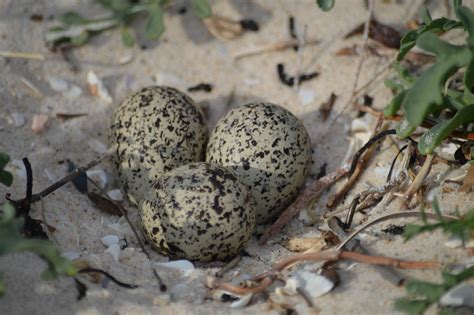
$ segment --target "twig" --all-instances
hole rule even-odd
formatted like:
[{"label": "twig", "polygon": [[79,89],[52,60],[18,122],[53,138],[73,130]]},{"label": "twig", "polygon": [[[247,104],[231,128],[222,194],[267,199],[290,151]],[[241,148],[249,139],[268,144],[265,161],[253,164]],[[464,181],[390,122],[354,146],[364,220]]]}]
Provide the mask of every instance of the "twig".
[{"label": "twig", "polygon": [[351,167],[349,171],[349,176],[351,176],[354,172],[358,163],[360,158],[365,151],[370,148],[373,144],[382,139],[388,135],[392,135],[397,133],[395,129],[390,129],[381,132],[370,138],[368,142],[360,149],[356,153],[352,161]]},{"label": "twig", "polygon": [[424,180],[429,173],[431,168],[432,163],[434,156],[433,154],[428,154],[422,167],[416,176],[416,177],[410,186],[407,190],[404,195],[404,199],[407,200],[411,198],[420,188],[422,185]]},{"label": "twig", "polygon": [[[278,51],[285,50],[293,47],[299,44],[299,39],[290,39],[258,47],[245,51],[239,52],[233,56],[235,60],[236,60],[251,56],[252,56]],[[316,45],[319,41],[313,39],[305,41],[305,45]]]},{"label": "twig", "polygon": [[364,29],[363,36],[364,40],[362,52],[359,61],[357,68],[356,75],[353,86],[350,99],[332,121],[323,138],[327,135],[332,128],[340,117],[349,107],[352,104],[356,97],[356,91],[361,72],[362,68],[367,52],[368,41],[369,37],[370,25],[370,21],[372,20],[373,12],[373,8],[374,0],[368,0],[369,4],[369,13],[366,20],[364,24]]},{"label": "twig", "polygon": [[321,193],[335,182],[347,174],[349,167],[347,165],[315,181],[307,187],[304,190],[298,197],[279,217],[269,228],[267,228],[259,240],[259,245],[264,245],[268,240],[270,238],[277,233],[300,212],[310,199],[315,198],[321,194]]},{"label": "twig", "polygon": [[39,89],[35,86],[30,81],[23,77],[20,77],[20,81],[28,88],[29,88],[36,97],[41,98],[43,97],[43,95]]},{"label": "twig", "polygon": [[304,50],[306,42],[307,26],[305,24],[302,32],[298,32],[297,36],[298,42],[298,51],[297,49],[298,57],[298,62],[297,71],[295,77],[295,86],[294,88],[296,92],[299,88],[300,81],[300,77],[302,72],[302,67]]},{"label": "twig", "polygon": [[223,266],[220,270],[216,272],[215,276],[217,277],[221,277],[227,272],[236,266],[242,259],[242,254],[239,253],[239,254],[230,261]]},{"label": "twig", "polygon": [[[400,286],[405,281],[404,277],[394,270],[386,266],[374,266],[374,269],[379,272],[382,277],[387,280],[391,283],[396,286]],[[348,235],[340,225],[337,217],[332,217],[327,223],[332,232],[337,235],[340,240],[346,239]],[[360,241],[352,239],[343,249],[350,251],[355,251],[367,255],[372,255],[366,248],[361,245]],[[328,268],[332,264],[337,262],[327,262],[323,268]]]},{"label": "twig", "polygon": [[42,198],[53,192],[61,187],[78,176],[82,173],[93,167],[97,165],[110,156],[114,153],[116,149],[115,147],[111,147],[101,156],[95,160],[90,162],[84,166],[77,168],[64,177],[58,181],[37,194],[33,194],[32,199],[31,197],[31,202],[34,203],[38,201]]},{"label": "twig", "polygon": [[24,52],[14,51],[0,51],[0,57],[9,58],[28,59],[43,61],[45,60],[45,56],[41,54],[37,53]]},{"label": "twig", "polygon": [[140,287],[137,285],[135,285],[122,282],[118,280],[107,272],[103,270],[94,268],[84,268],[77,271],[80,273],[99,273],[103,275],[119,286],[130,289],[134,289]]},{"label": "twig", "polygon": [[255,282],[259,281],[258,285],[251,287],[246,287],[236,286],[229,283],[221,283],[214,280],[208,284],[211,289],[217,289],[224,290],[237,295],[262,292],[272,284],[276,278],[277,274],[295,263],[311,261],[311,262],[330,261],[337,261],[347,259],[363,263],[384,266],[390,266],[402,269],[438,269],[441,265],[437,262],[407,261],[381,256],[373,256],[342,250],[333,250],[315,253],[295,255],[281,261],[268,271],[249,280]]},{"label": "twig", "polygon": [[[402,218],[416,217],[420,217],[424,212],[414,211],[403,211],[405,212],[400,212],[389,214],[373,220],[365,224],[356,230],[348,236],[346,240],[345,240],[340,244],[336,247],[336,250],[340,250],[346,246],[353,238],[366,229],[374,225],[390,220]],[[439,217],[436,214],[430,213],[425,213],[427,218],[435,219]],[[443,218],[450,220],[456,219],[458,217],[446,215],[443,215]]]},{"label": "twig", "polygon": [[[369,160],[371,159],[372,155],[375,150],[376,146],[370,146],[370,147],[359,161],[356,166],[352,174],[344,185],[339,192],[333,195],[328,199],[327,206],[329,209],[339,204],[358,179],[362,173]],[[380,115],[374,131],[375,134],[379,132],[383,121],[383,117],[384,116]]]}]

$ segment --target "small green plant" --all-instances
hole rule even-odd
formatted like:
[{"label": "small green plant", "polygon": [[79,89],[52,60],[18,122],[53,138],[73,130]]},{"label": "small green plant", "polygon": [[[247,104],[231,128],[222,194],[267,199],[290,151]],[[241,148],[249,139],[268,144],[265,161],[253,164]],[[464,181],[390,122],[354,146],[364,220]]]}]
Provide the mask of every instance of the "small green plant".
[{"label": "small green plant", "polygon": [[[474,267],[471,267],[458,274],[453,274],[446,272],[442,273],[443,282],[439,284],[414,280],[407,282],[406,289],[408,296],[395,301],[395,308],[408,314],[413,315],[422,314],[432,304],[438,303],[439,300],[444,293],[454,286],[463,281],[474,276]],[[422,217],[423,225],[408,224],[405,229],[404,234],[405,242],[413,238],[413,237],[422,233],[429,232],[440,229],[447,234],[458,237],[466,241],[474,236],[474,209],[469,211],[465,216],[459,216],[459,219],[451,220],[446,220],[442,215],[437,201],[435,200],[433,207],[437,218],[435,223],[429,223],[424,211]],[[445,314],[447,310],[440,308],[440,314]]]},{"label": "small green plant", "polygon": [[[22,230],[23,222],[23,218],[15,218],[15,208],[10,204],[5,204],[3,210],[3,212],[0,216],[0,256],[8,253],[28,251],[38,255],[47,262],[47,268],[42,274],[43,279],[52,279],[60,275],[74,276],[77,272],[71,262],[65,258],[61,256],[59,252],[50,241],[35,239],[26,239],[22,237],[20,231]],[[0,295],[4,295],[5,289],[2,272],[0,275]]]},{"label": "small green plant", "polygon": [[[135,42],[135,38],[129,28],[130,24],[137,16],[145,14],[147,16],[145,22],[144,35],[146,39],[151,40],[158,39],[165,29],[163,22],[163,6],[167,4],[170,0],[95,0],[112,13],[108,16],[99,18],[86,18],[75,12],[68,12],[58,18],[61,25],[49,29],[46,35],[46,41],[54,45],[65,43],[80,46],[88,42],[92,35],[114,28],[119,27],[121,31],[122,41],[126,46],[132,46]],[[211,7],[206,0],[191,0],[192,7],[197,16],[201,18],[208,18],[211,14]]]},{"label": "small green plant", "polygon": [[470,238],[474,238],[474,209],[469,211],[466,215],[462,216],[458,215],[459,219],[453,220],[447,220],[442,215],[437,200],[435,200],[432,206],[437,218],[437,222],[433,223],[428,222],[425,212],[423,212],[422,219],[423,225],[411,224],[407,225],[404,232],[404,237],[406,241],[412,239],[413,237],[422,233],[429,232],[439,229],[448,234],[459,238],[465,241],[469,240]]},{"label": "small green plant", "polygon": [[8,155],[2,152],[0,152],[0,183],[1,183],[9,187],[12,183],[13,181],[13,177],[11,173],[5,170],[4,169],[7,163],[9,162],[10,158]]},{"label": "small green plant", "polygon": [[[474,117],[474,11],[462,5],[460,0],[454,0],[454,10],[459,21],[442,18],[433,20],[426,9],[422,26],[416,30],[411,31],[403,36],[397,60],[401,61],[404,57],[415,45],[437,57],[436,63],[427,69],[418,77],[412,76],[398,64],[397,68],[399,76],[399,82],[389,81],[385,83],[397,93],[384,111],[386,116],[393,116],[402,108],[405,115],[397,129],[398,136],[403,139],[408,137],[427,119],[436,123],[420,137],[418,144],[418,149],[421,154],[432,154],[437,146],[455,131],[463,134],[467,134],[472,131]],[[464,45],[454,45],[439,38],[439,34],[456,28],[462,28],[468,33]],[[462,89],[449,86],[449,81],[453,76],[464,70]]]},{"label": "small green plant", "polygon": [[[458,274],[453,274],[446,272],[442,273],[443,282],[439,284],[414,280],[409,281],[406,285],[406,290],[409,296],[396,300],[395,305],[396,309],[411,315],[419,315],[424,313],[429,306],[438,302],[445,292],[459,283],[468,279],[474,277],[474,267],[470,267]],[[438,315],[439,314],[450,314],[447,308],[440,308]]]}]

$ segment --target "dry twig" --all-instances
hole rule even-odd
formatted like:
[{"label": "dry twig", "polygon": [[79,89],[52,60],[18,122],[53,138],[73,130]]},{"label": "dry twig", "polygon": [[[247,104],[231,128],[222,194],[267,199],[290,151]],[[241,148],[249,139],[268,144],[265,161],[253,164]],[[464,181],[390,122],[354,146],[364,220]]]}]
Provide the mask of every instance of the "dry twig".
[{"label": "dry twig", "polygon": [[349,167],[347,165],[317,180],[303,191],[298,197],[279,217],[263,234],[259,240],[259,245],[264,245],[272,236],[276,234],[293,218],[302,210],[309,200],[318,196],[326,189],[338,180],[347,174]]}]

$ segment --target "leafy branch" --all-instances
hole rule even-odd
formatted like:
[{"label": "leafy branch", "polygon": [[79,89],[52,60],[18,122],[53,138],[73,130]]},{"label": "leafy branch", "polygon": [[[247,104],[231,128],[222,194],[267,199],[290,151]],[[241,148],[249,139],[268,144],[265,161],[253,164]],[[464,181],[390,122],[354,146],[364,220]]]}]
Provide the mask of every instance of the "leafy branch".
[{"label": "leafy branch", "polygon": [[[420,48],[435,55],[437,59],[435,64],[430,67],[419,76],[401,84],[388,84],[396,94],[384,111],[386,116],[395,115],[400,108],[404,111],[405,117],[397,128],[397,133],[400,138],[407,138],[428,118],[436,124],[419,139],[418,150],[423,154],[432,154],[437,146],[455,131],[464,134],[468,133],[470,124],[474,122],[474,94],[472,90],[474,86],[474,13],[471,9],[461,5],[461,1],[454,0],[454,10],[459,21],[442,18],[433,20],[426,9],[423,19],[424,23],[419,29],[408,32],[401,40],[401,47],[397,58],[398,62],[416,45]],[[439,34],[456,28],[462,28],[467,32],[468,36],[464,45],[454,45],[439,38]],[[464,87],[460,89],[445,87],[449,79],[455,74],[464,69]],[[399,71],[399,75],[403,80],[403,75]]]},{"label": "leafy branch", "polygon": [[[60,25],[49,29],[46,35],[46,41],[54,46],[65,43],[75,46],[81,46],[88,42],[93,35],[114,28],[120,28],[123,43],[127,46],[132,46],[135,42],[135,37],[130,30],[129,26],[134,19],[139,16],[144,14],[147,16],[145,21],[144,34],[145,38],[149,40],[154,40],[159,38],[165,29],[163,21],[163,6],[167,4],[170,0],[141,0],[137,1],[123,0],[95,0],[112,13],[104,17],[90,19],[82,16],[75,12],[67,12],[59,18]],[[205,18],[211,15],[211,7],[206,0],[192,0],[192,7],[197,15],[201,18]]]},{"label": "leafy branch", "polygon": [[[27,239],[23,238],[20,232],[22,229],[24,222],[23,218],[15,218],[15,208],[10,204],[5,204],[3,211],[0,217],[0,255],[16,252],[30,251],[38,255],[47,262],[47,268],[42,274],[43,279],[52,279],[60,275],[74,276],[77,272],[71,262],[65,258],[61,256],[59,252],[50,241],[35,239]],[[0,273],[0,295],[4,294],[5,290],[2,273]]]},{"label": "leafy branch", "polygon": [[[470,267],[457,274],[453,274],[446,272],[442,273],[443,282],[439,284],[428,282],[413,280],[409,281],[406,285],[406,290],[408,294],[408,297],[397,299],[394,306],[398,310],[411,315],[418,315],[423,314],[426,309],[431,305],[437,303],[444,293],[459,283],[468,279],[474,277],[474,267]],[[439,314],[444,314],[445,309],[441,308]]]}]

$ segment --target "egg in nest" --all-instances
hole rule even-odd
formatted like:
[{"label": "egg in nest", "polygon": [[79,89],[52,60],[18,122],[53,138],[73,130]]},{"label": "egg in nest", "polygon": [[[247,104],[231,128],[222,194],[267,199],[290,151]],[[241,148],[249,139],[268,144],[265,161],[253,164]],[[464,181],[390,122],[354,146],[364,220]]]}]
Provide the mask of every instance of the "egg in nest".
[{"label": "egg in nest", "polygon": [[138,204],[155,180],[168,171],[185,164],[203,160],[208,133],[203,113],[187,95],[171,87],[154,86],[145,88],[125,98],[117,108],[113,114],[109,137],[111,144],[116,146],[116,153],[113,159],[121,184],[131,201]]},{"label": "egg in nest", "polygon": [[203,162],[178,167],[160,178],[146,196],[140,207],[143,228],[148,238],[161,253],[172,258],[182,258],[201,261],[223,260],[235,256],[250,238],[254,230],[256,222],[255,213],[255,202],[247,187],[243,184],[227,168]]},{"label": "egg in nest", "polygon": [[206,161],[227,167],[235,173],[238,179],[249,187],[257,203],[257,223],[264,223],[273,219],[294,200],[304,182],[310,166],[312,152],[309,135],[300,120],[290,112],[282,107],[271,103],[251,103],[233,109],[219,121],[210,136],[206,153]]}]

